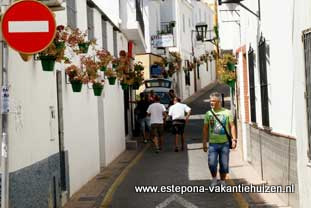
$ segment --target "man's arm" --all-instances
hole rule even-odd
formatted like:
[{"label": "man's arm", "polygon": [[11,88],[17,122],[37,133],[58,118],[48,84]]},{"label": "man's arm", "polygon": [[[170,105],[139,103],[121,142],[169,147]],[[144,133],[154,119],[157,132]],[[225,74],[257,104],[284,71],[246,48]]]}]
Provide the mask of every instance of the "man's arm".
[{"label": "man's arm", "polygon": [[186,122],[187,123],[191,114],[191,110],[190,109],[187,113],[185,120]]},{"label": "man's arm", "polygon": [[209,134],[208,130],[209,128],[208,123],[205,123],[203,127],[203,151],[206,152],[207,152],[207,143],[209,140]]},{"label": "man's arm", "polygon": [[230,122],[229,125],[230,123],[230,128],[232,139],[232,148],[235,149],[237,144],[237,139],[236,128],[234,122]]}]

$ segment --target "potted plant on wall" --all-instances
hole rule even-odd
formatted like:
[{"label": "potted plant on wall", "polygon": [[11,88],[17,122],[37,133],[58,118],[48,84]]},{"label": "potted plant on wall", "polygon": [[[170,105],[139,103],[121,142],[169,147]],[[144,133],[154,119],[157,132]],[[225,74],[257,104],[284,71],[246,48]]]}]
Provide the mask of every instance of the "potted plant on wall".
[{"label": "potted plant on wall", "polygon": [[93,85],[92,86],[94,95],[97,96],[101,96],[104,86],[104,80],[94,80],[92,81]]},{"label": "potted plant on wall", "polygon": [[82,86],[83,83],[87,83],[89,80],[87,74],[80,69],[80,68],[73,64],[72,64],[65,69],[65,73],[68,75],[70,83],[71,83],[72,88],[73,92],[81,92]]},{"label": "potted plant on wall", "polygon": [[106,75],[108,79],[110,85],[114,85],[117,77],[117,75],[116,71],[112,70],[114,69],[108,68],[105,73],[105,77]]},{"label": "potted plant on wall", "polygon": [[107,50],[103,49],[101,50],[97,50],[96,52],[96,56],[99,61],[98,64],[100,68],[101,71],[106,71],[107,69],[107,67],[110,61],[112,61],[113,57],[111,55]]},{"label": "potted plant on wall", "polygon": [[38,57],[41,61],[43,71],[53,71],[54,69],[55,62],[60,62],[64,59],[66,63],[69,63],[69,60],[65,56],[66,43],[68,40],[68,34],[69,34],[66,27],[62,25],[58,25],[56,29],[56,34],[54,39],[50,45],[44,50],[40,52]]},{"label": "potted plant on wall", "polygon": [[73,30],[72,31],[68,38],[68,43],[74,50],[77,54],[82,53],[87,53],[90,45],[95,45],[96,43],[96,39],[88,40],[86,40],[87,35],[87,31],[83,32],[79,29],[77,28]]},{"label": "potted plant on wall", "polygon": [[223,60],[224,58],[227,69],[231,71],[235,70],[235,66],[237,63],[237,59],[231,54],[224,54]]}]

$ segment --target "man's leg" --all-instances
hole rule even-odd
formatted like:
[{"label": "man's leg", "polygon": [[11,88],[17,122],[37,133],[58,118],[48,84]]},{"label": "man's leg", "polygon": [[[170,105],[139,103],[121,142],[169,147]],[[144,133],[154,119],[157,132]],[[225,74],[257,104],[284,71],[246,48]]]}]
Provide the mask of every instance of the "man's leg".
[{"label": "man's leg", "polygon": [[211,144],[209,145],[208,156],[208,163],[210,172],[212,176],[212,179],[211,186],[213,186],[217,185],[217,175],[218,157],[218,144]]},{"label": "man's leg", "polygon": [[174,147],[176,153],[177,151],[178,153],[178,138],[179,136],[177,132],[176,131],[175,138],[175,149]]},{"label": "man's leg", "polygon": [[223,144],[222,143],[219,157],[220,169],[221,184],[225,185],[225,181],[227,173],[229,173],[229,152],[230,154],[229,142]]},{"label": "man's leg", "polygon": [[158,129],[159,140],[160,146],[159,144],[159,149],[162,150],[164,143],[163,133],[164,129],[164,125],[163,124],[159,124]]}]

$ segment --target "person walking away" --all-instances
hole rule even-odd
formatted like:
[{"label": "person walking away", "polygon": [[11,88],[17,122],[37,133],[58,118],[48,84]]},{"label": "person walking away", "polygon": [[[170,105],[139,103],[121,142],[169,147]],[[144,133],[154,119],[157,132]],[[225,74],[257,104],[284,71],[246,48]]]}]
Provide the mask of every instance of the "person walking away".
[{"label": "person walking away", "polygon": [[169,94],[170,99],[169,106],[169,107],[173,105],[174,105],[174,98],[176,97],[175,93],[173,89],[170,89],[168,94]]},{"label": "person walking away", "polygon": [[[186,105],[187,104],[180,103],[180,99],[177,97],[176,96],[173,100],[174,104],[169,109],[169,116],[173,117],[172,118],[173,129],[173,133],[175,136],[175,152],[177,152],[179,151],[178,146],[178,139],[179,135],[181,139],[181,149],[183,152],[185,144],[184,139],[184,132],[185,124],[187,123],[191,113],[191,108]],[[185,115],[186,113],[186,117]]]},{"label": "person walking away", "polygon": [[147,112],[150,117],[151,131],[151,139],[152,137],[156,148],[156,153],[159,153],[159,149],[160,151],[162,149],[163,141],[163,126],[164,120],[166,116],[166,109],[164,105],[162,104],[160,104],[160,97],[157,95],[156,95],[154,101],[155,99],[155,103],[152,104],[148,107]]},{"label": "person walking away", "polygon": [[135,109],[135,113],[136,113],[140,128],[140,132],[143,137],[144,144],[145,143],[147,143],[147,137],[148,137],[147,133],[148,129],[150,133],[150,127],[149,129],[150,124],[150,120],[148,116],[147,115],[147,110],[150,104],[149,100],[148,99],[148,95],[143,93],[140,93],[140,99],[137,103],[137,105]]},{"label": "person walking away", "polygon": [[[220,185],[225,186],[225,182],[226,176],[229,172],[229,161],[230,143],[229,138],[232,141],[231,148],[235,149],[237,144],[236,129],[233,121],[233,117],[231,111],[227,109],[221,107],[221,93],[215,92],[210,95],[210,101],[211,109],[206,113],[204,118],[203,137],[203,148],[204,152],[208,152],[208,163],[212,178],[211,186],[217,185],[217,175],[218,157],[220,168],[219,172],[220,174]],[[208,148],[207,143],[210,143]],[[230,137],[231,134],[232,139]]]}]

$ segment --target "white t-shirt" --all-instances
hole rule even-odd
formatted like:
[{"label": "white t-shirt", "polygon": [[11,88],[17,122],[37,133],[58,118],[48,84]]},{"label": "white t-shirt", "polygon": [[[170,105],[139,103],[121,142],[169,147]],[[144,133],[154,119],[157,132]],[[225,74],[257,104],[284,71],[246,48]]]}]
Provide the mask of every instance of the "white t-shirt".
[{"label": "white t-shirt", "polygon": [[169,108],[169,116],[172,116],[172,120],[181,119],[185,119],[185,111],[186,113],[190,112],[191,108],[189,107],[185,104],[179,103],[177,103],[173,105]]},{"label": "white t-shirt", "polygon": [[162,104],[158,103],[154,103],[150,105],[147,110],[147,114],[148,113],[152,114],[150,116],[150,124],[163,124],[163,112],[167,111],[166,110],[165,106]]}]

